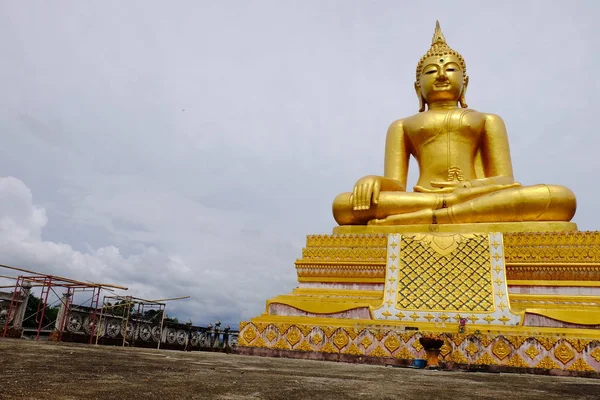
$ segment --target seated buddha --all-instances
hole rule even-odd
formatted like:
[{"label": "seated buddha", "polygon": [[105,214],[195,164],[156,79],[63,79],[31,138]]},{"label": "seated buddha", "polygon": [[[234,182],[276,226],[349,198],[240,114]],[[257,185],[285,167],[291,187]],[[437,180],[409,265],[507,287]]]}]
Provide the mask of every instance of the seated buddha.
[{"label": "seated buddha", "polygon": [[[352,192],[339,194],[333,202],[333,215],[339,225],[387,225],[442,224],[538,221],[570,221],[576,212],[576,198],[572,191],[565,187],[556,185],[523,186],[514,180],[507,132],[503,120],[497,115],[484,113],[468,108],[464,97],[469,83],[464,57],[448,46],[438,21],[430,49],[420,60],[416,69],[415,89],[420,102],[419,113],[392,123],[388,129],[385,148],[384,176],[369,175],[357,180]],[[420,172],[418,181],[412,192],[406,191],[410,155],[416,159]]]}]

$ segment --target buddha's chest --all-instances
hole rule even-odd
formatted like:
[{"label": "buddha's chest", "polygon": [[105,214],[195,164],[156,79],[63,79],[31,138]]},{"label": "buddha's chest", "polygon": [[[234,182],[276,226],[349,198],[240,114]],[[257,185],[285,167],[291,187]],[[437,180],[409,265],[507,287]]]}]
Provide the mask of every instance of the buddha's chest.
[{"label": "buddha's chest", "polygon": [[417,153],[424,151],[430,146],[434,148],[441,146],[446,147],[450,145],[458,146],[462,150],[472,149],[474,150],[479,147],[480,140],[484,127],[484,117],[479,113],[473,110],[458,109],[447,111],[430,111],[416,116],[405,125],[405,132],[409,137],[412,145]]}]

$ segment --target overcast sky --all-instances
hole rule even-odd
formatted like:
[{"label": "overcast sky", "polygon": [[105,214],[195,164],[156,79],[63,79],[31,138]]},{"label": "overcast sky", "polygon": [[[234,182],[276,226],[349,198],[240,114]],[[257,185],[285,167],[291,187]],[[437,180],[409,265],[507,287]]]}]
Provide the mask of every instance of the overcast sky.
[{"label": "overcast sky", "polygon": [[[550,183],[571,187],[579,198],[575,221],[581,230],[600,229],[597,176],[600,165],[598,114],[600,107],[598,16],[600,10],[594,1],[470,1],[122,1],[0,1],[0,124],[2,156],[0,166],[0,262],[73,278],[128,285],[127,294],[148,298],[191,295],[191,299],[169,305],[170,313],[203,325],[218,318],[231,324],[261,314],[268,298],[291,291],[296,285],[294,261],[300,257],[306,234],[329,233],[335,225],[330,204],[337,193],[350,190],[359,176],[382,173],[385,132],[391,121],[417,113],[418,102],[413,90],[415,65],[429,47],[437,18],[450,45],[465,56],[470,83],[466,99],[471,108],[501,115],[507,124],[516,178],[523,184]],[[413,164],[411,185],[415,182],[417,168]]]}]

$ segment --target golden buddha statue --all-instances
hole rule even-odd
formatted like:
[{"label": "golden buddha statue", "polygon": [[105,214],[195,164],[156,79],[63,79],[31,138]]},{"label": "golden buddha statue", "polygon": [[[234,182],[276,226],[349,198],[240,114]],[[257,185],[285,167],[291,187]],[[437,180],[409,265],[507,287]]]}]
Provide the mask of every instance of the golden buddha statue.
[{"label": "golden buddha statue", "polygon": [[[415,88],[420,104],[419,113],[392,123],[387,132],[385,155],[384,176],[367,176],[357,180],[352,193],[338,194],[333,203],[333,216],[340,225],[394,225],[484,223],[534,221],[570,221],[576,212],[576,198],[572,191],[565,187],[556,185],[523,186],[514,180],[508,139],[504,121],[498,116],[469,109],[465,101],[468,79],[464,57],[449,47],[437,21],[431,47],[417,64]],[[411,154],[419,164],[420,175],[413,192],[406,192],[409,159]]]}]

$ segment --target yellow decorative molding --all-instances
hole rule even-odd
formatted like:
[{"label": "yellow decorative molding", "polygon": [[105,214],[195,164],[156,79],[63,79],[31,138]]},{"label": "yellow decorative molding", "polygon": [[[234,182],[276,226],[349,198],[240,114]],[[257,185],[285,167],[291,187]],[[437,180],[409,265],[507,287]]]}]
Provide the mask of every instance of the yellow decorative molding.
[{"label": "yellow decorative molding", "polygon": [[380,277],[375,278],[367,277],[333,277],[327,276],[313,277],[299,276],[298,279],[299,282],[308,282],[331,283],[359,283],[382,284],[384,281],[384,274],[382,273]]},{"label": "yellow decorative molding", "polygon": [[333,314],[345,312],[354,309],[369,309],[369,307],[380,303],[382,299],[360,298],[326,298],[317,300],[300,296],[295,296],[281,295],[267,301],[267,307],[279,304],[291,307],[312,314]]},{"label": "yellow decorative molding", "polygon": [[600,296],[568,295],[554,294],[550,295],[530,294],[515,294],[517,293],[509,295],[511,305],[518,305],[519,307],[534,308],[553,308],[551,309],[564,308],[572,309],[582,307],[591,310],[598,309],[595,311],[600,311]]},{"label": "yellow decorative molding", "polygon": [[600,281],[580,281],[550,280],[521,279],[523,280],[508,279],[508,286],[545,286],[568,287],[600,287]]},{"label": "yellow decorative molding", "polygon": [[560,321],[574,324],[587,325],[600,325],[600,310],[588,309],[589,310],[581,309],[551,309],[530,308],[526,309],[527,313],[540,315]]},{"label": "yellow decorative molding", "polygon": [[503,232],[555,232],[577,231],[577,224],[569,222],[507,222],[505,223],[476,223],[454,224],[434,224],[390,225],[351,225],[337,226],[333,228],[334,235],[364,235],[410,233],[427,233],[438,232],[442,233]]},{"label": "yellow decorative molding", "polygon": [[318,261],[331,261],[340,260],[347,261],[358,260],[359,262],[372,261],[385,263],[386,251],[385,243],[382,247],[307,247],[302,250],[302,261],[304,262],[313,260]]},{"label": "yellow decorative molding", "polygon": [[387,247],[387,234],[362,235],[345,235],[347,234],[337,235],[307,235],[307,247]]},{"label": "yellow decorative molding", "polygon": [[567,280],[519,280],[509,279],[507,283],[510,286],[544,286],[567,287],[600,287],[600,281],[589,281]]}]

